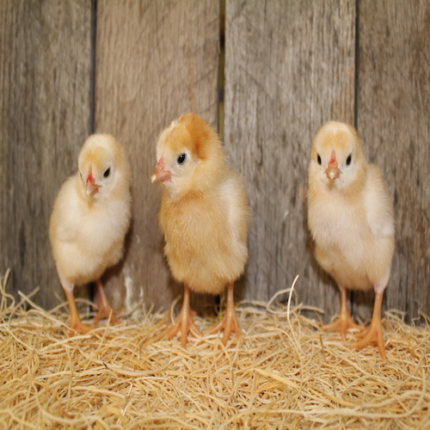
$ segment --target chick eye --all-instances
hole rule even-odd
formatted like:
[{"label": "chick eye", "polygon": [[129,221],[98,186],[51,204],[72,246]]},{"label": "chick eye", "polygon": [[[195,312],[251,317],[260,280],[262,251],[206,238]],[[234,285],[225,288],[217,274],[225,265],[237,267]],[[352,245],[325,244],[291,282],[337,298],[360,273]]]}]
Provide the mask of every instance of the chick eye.
[{"label": "chick eye", "polygon": [[351,163],[352,157],[351,153],[347,158],[346,160],[346,164],[348,167]]},{"label": "chick eye", "polygon": [[320,155],[317,155],[317,161],[320,166],[322,162]]},{"label": "chick eye", "polygon": [[183,153],[179,155],[177,159],[178,164],[182,165],[185,161],[186,159],[186,155],[187,154]]},{"label": "chick eye", "polygon": [[105,178],[108,178],[110,174],[110,167],[108,167],[103,174],[104,179]]}]

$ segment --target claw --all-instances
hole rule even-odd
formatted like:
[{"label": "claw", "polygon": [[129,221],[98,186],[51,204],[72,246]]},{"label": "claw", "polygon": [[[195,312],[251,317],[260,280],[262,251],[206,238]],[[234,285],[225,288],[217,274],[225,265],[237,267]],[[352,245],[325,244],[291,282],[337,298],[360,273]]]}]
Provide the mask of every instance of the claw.
[{"label": "claw", "polygon": [[76,306],[73,290],[74,290],[74,286],[72,284],[70,285],[63,286],[64,291],[66,295],[69,307],[69,311],[71,319],[70,326],[69,337],[71,337],[77,332],[81,334],[85,334],[92,330],[92,327],[87,326],[82,323]]},{"label": "claw", "polygon": [[167,332],[166,339],[172,339],[179,331],[181,334],[181,346],[185,349],[187,342],[187,338],[188,332],[192,332],[193,335],[197,337],[201,336],[202,334],[195,324],[192,318],[193,314],[190,307],[190,290],[188,286],[184,286],[184,295],[183,304],[180,315],[178,317],[176,323],[168,333]]},{"label": "claw", "polygon": [[338,319],[332,323],[323,326],[321,329],[325,331],[336,331],[340,333],[343,340],[346,340],[346,335],[348,330],[352,328],[357,329],[361,331],[365,329],[363,326],[355,324],[350,314],[347,303],[347,292],[346,288],[339,286],[341,295],[341,307],[340,314]]},{"label": "claw", "polygon": [[112,324],[120,324],[122,321],[116,315],[112,309],[105,293],[100,278],[96,282],[98,296],[98,300],[97,304],[98,310],[93,322],[93,327],[97,327],[100,320],[106,318],[110,318]]},{"label": "claw", "polygon": [[382,330],[381,315],[382,300],[383,296],[383,291],[375,294],[375,301],[373,314],[371,323],[369,327],[362,333],[362,340],[355,343],[352,347],[358,350],[362,349],[372,343],[377,343],[380,354],[383,359],[387,359],[383,338]]},{"label": "claw", "polygon": [[233,284],[234,283],[230,283],[227,288],[227,302],[225,314],[222,320],[209,331],[210,335],[216,333],[220,331],[224,328],[224,332],[222,342],[225,346],[226,345],[231,333],[231,332],[235,332],[236,336],[239,341],[241,340],[241,332],[234,305]]}]

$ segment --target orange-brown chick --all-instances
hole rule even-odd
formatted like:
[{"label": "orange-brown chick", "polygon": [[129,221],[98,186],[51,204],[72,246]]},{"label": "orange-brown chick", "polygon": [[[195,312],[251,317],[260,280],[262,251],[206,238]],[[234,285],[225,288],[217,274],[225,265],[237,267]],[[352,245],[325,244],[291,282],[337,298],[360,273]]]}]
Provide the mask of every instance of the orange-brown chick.
[{"label": "orange-brown chick", "polygon": [[[76,306],[73,293],[74,286],[96,281],[99,297],[98,312],[93,325],[97,325],[98,320],[109,315],[111,309],[103,290],[100,278],[107,268],[117,263],[122,258],[124,237],[129,227],[131,198],[129,185],[130,177],[129,165],[121,145],[111,135],[95,134],[88,138],[82,148],[78,160],[79,170],[76,174],[68,178],[60,190],[55,202],[50,220],[50,238],[53,254],[59,277],[68,301],[71,318],[71,328],[80,333],[87,333],[92,328],[82,324]],[[120,321],[113,315],[111,319],[115,322]]]},{"label": "orange-brown chick", "polygon": [[383,294],[388,282],[392,257],[394,250],[394,227],[392,203],[384,185],[382,175],[377,166],[367,164],[356,131],[349,125],[339,122],[329,122],[321,127],[314,137],[309,168],[308,211],[308,224],[315,242],[315,254],[318,262],[336,281],[341,292],[341,310],[339,320],[322,328],[326,330],[338,330],[345,340],[347,330],[352,327],[361,328],[353,323],[347,305],[347,289],[362,290],[374,288],[376,296],[371,326],[364,332],[363,340],[355,344],[356,349],[360,349],[373,342],[377,343],[382,357],[386,358],[381,325],[381,309]]},{"label": "orange-brown chick", "polygon": [[162,200],[159,215],[159,222],[166,241],[165,254],[173,276],[176,280],[185,284],[184,300],[182,310],[176,325],[167,337],[171,338],[180,331],[182,347],[186,345],[188,331],[200,333],[192,320],[189,302],[190,289],[197,292],[219,294],[227,284],[228,290],[225,318],[210,332],[216,332],[224,328],[223,344],[226,344],[232,330],[240,339],[240,330],[235,313],[233,295],[233,283],[243,272],[247,257],[247,234],[249,211],[244,185],[240,176],[229,168],[226,163],[221,143],[215,131],[200,117],[191,113],[183,115],[162,132],[157,144],[157,166],[152,176],[152,182],[162,182]]}]

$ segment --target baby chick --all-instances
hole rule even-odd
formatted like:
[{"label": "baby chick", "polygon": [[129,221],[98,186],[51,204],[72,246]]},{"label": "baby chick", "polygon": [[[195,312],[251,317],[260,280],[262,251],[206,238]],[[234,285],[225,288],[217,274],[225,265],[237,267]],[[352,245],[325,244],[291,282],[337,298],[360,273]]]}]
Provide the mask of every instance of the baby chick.
[{"label": "baby chick", "polygon": [[315,253],[318,263],[337,281],[341,294],[341,309],[339,319],[333,323],[323,327],[324,330],[339,331],[345,340],[348,328],[363,328],[354,324],[347,306],[347,289],[360,290],[375,288],[375,300],[373,314],[370,326],[362,334],[363,339],[353,346],[357,349],[361,349],[373,342],[377,343],[382,358],[386,358],[381,325],[381,310],[383,295],[389,279],[391,262],[394,250],[394,234],[393,207],[384,185],[382,175],[377,166],[367,164],[356,131],[350,126],[340,122],[329,122],[321,127],[314,137],[309,168],[308,211],[308,222],[315,244]]},{"label": "baby chick", "polygon": [[162,182],[162,200],[159,215],[159,222],[166,241],[165,252],[171,272],[177,281],[184,283],[184,297],[182,309],[176,324],[167,336],[171,338],[180,331],[182,347],[186,346],[188,332],[200,334],[193,321],[189,302],[190,290],[203,293],[219,294],[227,284],[227,303],[224,318],[210,332],[215,333],[224,328],[223,342],[224,346],[233,330],[240,340],[241,334],[234,306],[233,283],[242,274],[247,258],[247,233],[249,212],[246,194],[243,182],[239,175],[227,167],[221,143],[215,131],[200,117],[191,113],[183,115],[162,132],[157,144],[157,165],[152,176],[152,182]]},{"label": "baby chick", "polygon": [[[71,328],[80,333],[87,333],[91,328],[82,323],[78,314],[73,294],[74,286],[95,281],[98,289],[98,312],[95,318],[94,325],[103,317],[109,316],[111,309],[103,290],[100,278],[107,268],[117,263],[122,258],[124,237],[129,227],[131,198],[129,185],[130,171],[128,162],[121,146],[112,136],[105,134],[94,134],[87,139],[81,150],[78,161],[79,171],[64,183],[56,199],[50,219],[50,241],[59,277],[67,298],[71,317]],[[113,314],[112,322],[119,321]]]}]

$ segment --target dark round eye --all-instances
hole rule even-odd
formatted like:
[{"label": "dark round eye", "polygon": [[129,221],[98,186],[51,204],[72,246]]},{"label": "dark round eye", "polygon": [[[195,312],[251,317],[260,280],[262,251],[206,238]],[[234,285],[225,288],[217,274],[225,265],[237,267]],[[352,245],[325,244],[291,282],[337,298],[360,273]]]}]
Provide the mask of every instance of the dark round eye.
[{"label": "dark round eye", "polygon": [[349,166],[351,163],[352,157],[351,153],[347,158],[346,160],[346,164]]},{"label": "dark round eye", "polygon": [[110,167],[108,167],[103,174],[104,178],[108,178],[110,174]]},{"label": "dark round eye", "polygon": [[321,165],[322,161],[320,155],[317,155],[317,160],[319,165]]},{"label": "dark round eye", "polygon": [[179,155],[177,159],[178,164],[182,165],[185,161],[186,159],[186,155],[187,154],[183,153]]}]

